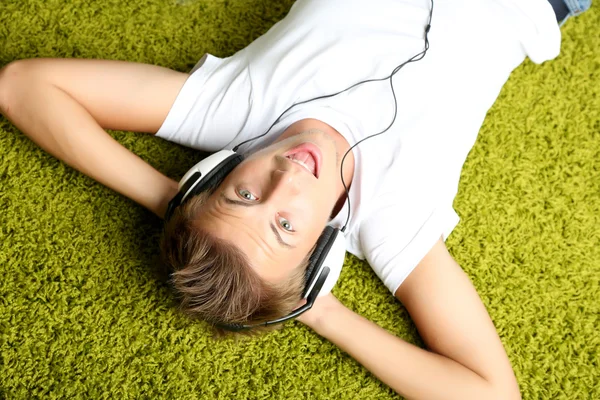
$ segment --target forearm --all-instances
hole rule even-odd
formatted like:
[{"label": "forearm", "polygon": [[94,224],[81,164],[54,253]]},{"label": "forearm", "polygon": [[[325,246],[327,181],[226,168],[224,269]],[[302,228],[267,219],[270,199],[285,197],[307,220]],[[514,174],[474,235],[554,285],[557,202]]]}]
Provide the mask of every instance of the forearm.
[{"label": "forearm", "polygon": [[315,326],[315,331],[335,344],[350,355],[391,388],[408,399],[493,399],[499,397],[490,384],[474,372],[449,358],[430,352],[408,343],[391,334],[370,321],[342,306],[330,313]]},{"label": "forearm", "polygon": [[27,82],[13,82],[9,88],[3,88],[1,111],[26,135],[43,149],[72,167],[112,189],[132,199],[161,217],[163,216],[169,199],[176,193],[177,183],[162,174],[121,145],[103,130],[86,109],[61,89],[34,77],[30,77]]}]

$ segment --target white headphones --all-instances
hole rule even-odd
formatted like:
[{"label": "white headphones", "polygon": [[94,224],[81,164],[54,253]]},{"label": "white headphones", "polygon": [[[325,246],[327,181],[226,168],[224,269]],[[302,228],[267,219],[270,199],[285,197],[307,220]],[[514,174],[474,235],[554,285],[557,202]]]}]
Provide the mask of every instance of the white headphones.
[{"label": "white headphones", "polygon": [[[365,140],[382,134],[389,130],[396,120],[398,105],[392,82],[392,77],[407,64],[421,60],[426,54],[429,48],[428,34],[430,30],[433,11],[433,0],[431,4],[428,21],[424,29],[424,49],[396,67],[392,71],[388,77],[363,80],[341,91],[295,103],[282,112],[265,133],[238,144],[233,150],[223,150],[208,157],[197,164],[184,175],[179,184],[179,192],[169,204],[165,218],[167,222],[173,213],[175,208],[191,197],[201,192],[218,186],[228,174],[243,161],[243,156],[235,152],[241,145],[265,136],[281,119],[284,114],[295,106],[307,103],[312,101],[336,96],[362,84],[375,81],[389,80],[395,105],[395,110],[391,123],[382,131],[371,135],[357,142],[348,149],[342,158],[341,170],[347,154],[356,146]],[[257,326],[262,326],[280,323],[295,317],[310,309],[318,296],[329,293],[338,279],[345,259],[345,240],[343,234],[350,217],[350,203],[346,223],[341,230],[327,225],[317,243],[315,249],[311,255],[305,277],[305,288],[301,297],[307,300],[305,305],[293,311],[285,317],[263,323],[252,325],[236,324],[219,324],[223,328],[235,331],[250,329]],[[349,193],[342,174],[342,182],[346,191],[348,204],[350,202]]]},{"label": "white headphones", "polygon": [[[346,249],[344,236],[339,229],[327,225],[318,240],[314,250],[309,259],[309,263],[305,275],[305,285],[302,295],[302,299],[306,299],[306,304],[282,318],[255,325],[231,324],[220,324],[223,328],[236,331],[250,329],[256,326],[264,326],[283,322],[296,317],[311,308],[317,297],[329,293],[335,285],[340,275],[344,262]],[[171,218],[176,208],[197,194],[217,187],[232,170],[243,161],[244,157],[234,151],[228,150],[222,150],[207,157],[188,170],[179,183],[179,190],[177,194],[169,203],[165,217],[165,223]]]}]

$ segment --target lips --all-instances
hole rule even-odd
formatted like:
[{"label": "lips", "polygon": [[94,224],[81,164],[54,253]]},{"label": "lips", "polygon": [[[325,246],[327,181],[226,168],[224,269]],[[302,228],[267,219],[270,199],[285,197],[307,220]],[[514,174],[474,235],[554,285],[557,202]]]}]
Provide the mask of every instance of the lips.
[{"label": "lips", "polygon": [[301,166],[318,179],[319,177],[322,159],[322,155],[320,149],[314,144],[309,142],[305,142],[287,151],[283,156],[287,158]]}]

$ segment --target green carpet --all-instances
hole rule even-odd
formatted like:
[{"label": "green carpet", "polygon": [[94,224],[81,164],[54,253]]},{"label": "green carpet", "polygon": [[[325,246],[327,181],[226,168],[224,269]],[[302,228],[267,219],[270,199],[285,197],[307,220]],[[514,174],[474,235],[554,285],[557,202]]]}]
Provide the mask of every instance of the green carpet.
[{"label": "green carpet", "polygon": [[[213,341],[205,324],[189,321],[175,311],[175,304],[157,264],[160,221],[146,210],[75,171],[40,150],[5,119],[0,116],[0,399],[65,398],[104,399],[156,398],[183,399],[265,399],[278,398],[337,399],[386,399],[399,397],[348,356],[295,321],[276,333],[247,341]],[[503,340],[525,399],[600,399],[600,49],[600,7],[595,4],[592,10],[564,25],[562,55],[540,67],[527,61],[514,72],[488,116],[464,168],[455,207],[463,220],[447,242],[451,252],[474,282]],[[72,57],[118,59],[158,64],[186,72],[204,52],[226,57],[249,43],[285,15],[293,0],[137,0],[130,2],[111,0],[0,0],[0,65],[28,57]],[[344,304],[408,341],[422,344],[404,308],[391,296],[366,264],[350,256],[335,293]],[[120,142],[166,174],[177,179],[200,157],[198,153],[141,133],[111,132]]]}]

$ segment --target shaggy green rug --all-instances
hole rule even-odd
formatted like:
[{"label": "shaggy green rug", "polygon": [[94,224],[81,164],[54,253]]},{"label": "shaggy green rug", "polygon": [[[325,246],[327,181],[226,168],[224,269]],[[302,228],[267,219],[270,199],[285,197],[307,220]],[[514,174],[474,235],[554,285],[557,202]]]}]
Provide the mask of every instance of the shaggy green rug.
[{"label": "shaggy green rug", "polygon": [[[0,399],[93,398],[245,399],[296,398],[319,399],[386,399],[399,397],[348,356],[297,322],[288,323],[284,329],[250,341],[214,341],[204,323],[192,322],[178,314],[157,261],[161,221],[146,210],[75,171],[40,150],[4,118],[0,118]],[[475,283],[508,352],[525,399],[600,399],[600,50],[600,10],[596,4],[590,11],[564,25],[562,55],[540,67],[527,61],[514,72],[488,116],[464,168],[455,207],[463,220],[447,242],[451,252]],[[247,44],[285,15],[293,0],[137,0],[132,2],[61,0],[0,0],[0,67],[16,59],[35,57],[72,57],[118,59],[157,64],[183,71],[189,70],[204,52],[226,57]],[[422,344],[404,308],[391,296],[366,264],[350,256],[335,294],[351,308],[408,341]],[[176,180],[203,155],[148,135],[111,131],[121,143]]]}]

